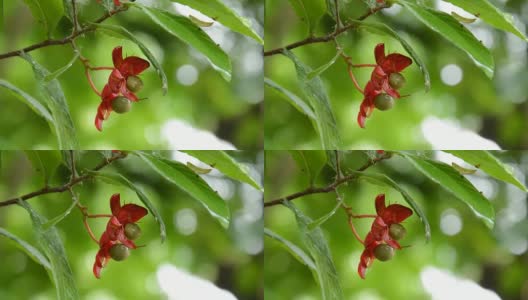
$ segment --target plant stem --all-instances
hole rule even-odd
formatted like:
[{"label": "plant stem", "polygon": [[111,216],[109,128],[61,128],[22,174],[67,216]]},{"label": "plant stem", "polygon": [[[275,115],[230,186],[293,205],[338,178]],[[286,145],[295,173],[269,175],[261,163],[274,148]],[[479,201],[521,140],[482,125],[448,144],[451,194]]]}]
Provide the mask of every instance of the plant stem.
[{"label": "plant stem", "polygon": [[73,23],[74,27],[73,25],[72,35],[76,34],[78,30],[78,19],[76,5],[76,0],[71,0],[72,4]]},{"label": "plant stem", "polygon": [[[264,203],[264,207],[269,207],[277,205],[282,204],[283,201],[290,201],[307,195],[332,192],[340,185],[359,178],[357,174],[351,174],[337,179],[329,185],[325,187],[309,187],[302,191],[294,193],[285,197],[280,198],[269,201]],[[392,157],[392,154],[385,152],[386,153],[373,159],[368,161],[366,164],[356,170],[356,172],[360,172],[365,170],[381,161]]]},{"label": "plant stem", "polygon": [[[79,36],[97,29],[94,25],[86,25],[88,26],[79,29],[68,36],[62,39],[48,39],[43,41],[26,47],[21,49],[8,52],[0,54],[0,60],[11,57],[20,56],[22,52],[26,53],[38,49],[50,46],[57,45],[62,45],[70,43]],[[127,6],[123,6],[115,10],[105,13],[103,16],[91,23],[101,23],[112,16],[123,11],[127,10]]]},{"label": "plant stem", "polygon": [[99,218],[108,217],[110,218],[114,216],[110,214],[86,214],[86,217],[91,218]]},{"label": "plant stem", "polygon": [[[72,180],[67,183],[60,186],[52,187],[45,187],[39,190],[23,195],[9,199],[0,202],[0,207],[9,205],[16,204],[19,199],[24,201],[41,195],[53,193],[61,193],[68,190],[72,187],[86,180],[93,178],[93,176],[89,174],[84,174],[79,176]],[[120,159],[124,158],[128,155],[121,153],[117,153],[117,154],[108,159],[106,159],[96,166],[92,171],[97,171],[104,168],[109,165],[113,162]]]},{"label": "plant stem", "polygon": [[350,215],[348,218],[348,224],[356,239],[363,245],[364,245],[364,241],[362,240],[354,226],[352,221],[353,219]]},{"label": "plant stem", "polygon": [[[282,47],[266,51],[265,50],[263,56],[271,56],[282,53],[285,50],[289,50],[310,44],[320,43],[327,42],[332,40],[339,35],[346,32],[351,29],[357,26],[354,22],[341,27],[336,27],[335,31],[324,36],[316,37],[311,36],[304,39]],[[387,5],[382,5],[368,11],[355,20],[361,21],[376,13],[382,9],[389,7]]]}]

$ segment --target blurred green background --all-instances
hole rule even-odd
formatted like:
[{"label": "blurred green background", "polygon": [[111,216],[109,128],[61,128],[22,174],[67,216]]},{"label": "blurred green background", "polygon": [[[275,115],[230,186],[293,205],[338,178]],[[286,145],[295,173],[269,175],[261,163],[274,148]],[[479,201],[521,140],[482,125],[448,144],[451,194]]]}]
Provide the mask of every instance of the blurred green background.
[{"label": "blurred green background", "polygon": [[[129,30],[151,50],[162,65],[170,83],[168,95],[162,96],[161,83],[153,67],[148,68],[141,76],[146,87],[139,93],[139,97],[149,99],[134,104],[131,111],[125,115],[112,114],[103,126],[103,132],[98,132],[93,123],[100,99],[89,87],[82,64],[78,61],[59,78],[67,100],[82,149],[189,149],[212,148],[215,140],[209,136],[200,139],[194,129],[210,132],[231,145],[221,148],[262,149],[262,110],[260,104],[263,98],[261,45],[218,24],[203,29],[227,52],[232,61],[233,72],[231,82],[225,81],[210,65],[203,55],[163,30],[135,8],[106,20],[104,24],[118,24]],[[6,90],[2,88],[0,92],[0,105],[2,112],[0,123],[0,144],[3,149],[57,148],[56,141],[46,122]],[[0,34],[0,53],[22,48],[44,40],[44,35],[23,1],[4,1],[4,29]],[[95,66],[112,66],[111,51],[116,46],[123,45],[123,54],[144,57],[139,48],[131,42],[113,38],[101,33],[90,33],[76,40],[83,55]],[[19,57],[0,60],[0,78],[7,80],[36,98],[40,97],[30,65]],[[43,48],[29,53],[40,63],[52,71],[65,66],[74,55],[70,45]],[[251,20],[255,29],[263,36],[263,2],[259,0],[224,1],[229,6]],[[104,12],[104,8],[94,0],[80,1],[80,21],[84,23],[98,19]],[[141,2],[172,10],[174,13],[189,14],[185,7],[165,0],[152,4],[150,0]],[[71,33],[71,23],[63,17],[53,37],[62,38]],[[91,72],[95,83],[100,91],[108,79],[109,71]],[[192,13],[197,17],[202,18],[199,13]]]},{"label": "blurred green background", "polygon": [[[386,174],[409,192],[426,214],[431,226],[431,241],[426,245],[423,226],[415,214],[403,222],[408,234],[399,243],[411,246],[397,252],[391,261],[383,262],[376,260],[368,270],[365,281],[358,276],[357,269],[363,247],[354,237],[347,223],[347,216],[341,208],[321,227],[327,239],[340,282],[346,299],[370,300],[393,299],[504,299],[521,300],[528,299],[528,226],[526,194],[515,187],[490,178],[480,171],[466,177],[491,201],[496,212],[495,228],[491,231],[472,212],[467,206],[417,171],[403,158],[396,156],[365,171]],[[265,254],[264,273],[266,299],[321,300],[320,291],[309,269],[294,258],[275,240],[265,237]],[[266,151],[265,185],[267,202],[308,188],[308,178],[299,169],[286,151]],[[385,193],[387,203],[406,203],[398,192],[362,181],[353,181],[347,185],[343,185],[338,189],[345,201],[358,214],[375,214],[374,199],[379,193]],[[293,213],[282,205],[265,208],[265,226],[305,249]],[[310,195],[293,201],[303,212],[313,219],[317,219],[333,209],[336,199],[333,193]],[[513,167],[515,176],[525,184],[528,171],[528,152],[509,151],[493,154]],[[342,153],[342,170],[355,170],[367,162],[368,158],[361,150]],[[316,181],[315,187],[325,186],[334,181],[335,172],[327,165]],[[372,223],[372,219],[356,219],[354,223],[360,235],[364,238]],[[455,162],[463,167],[467,165],[442,152],[435,152],[430,155],[447,163]]]},{"label": "blurred green background", "polygon": [[[263,247],[262,242],[262,193],[247,185],[228,179],[216,170],[202,177],[228,202],[232,216],[231,227],[226,231],[207,212],[201,204],[151,170],[145,163],[132,154],[104,169],[109,172],[119,172],[141,187],[163,217],[167,230],[167,240],[161,245],[158,226],[151,214],[139,221],[143,234],[136,243],[145,247],[134,250],[125,262],[112,261],[103,269],[101,279],[97,280],[91,270],[99,247],[90,238],[83,225],[81,212],[76,208],[62,221],[57,225],[82,299],[181,299],[188,287],[180,281],[171,281],[170,274],[177,268],[212,282],[221,288],[229,290],[240,299],[256,300],[263,299],[262,288]],[[55,299],[55,290],[44,268],[33,261],[12,242],[0,235],[0,256],[2,260],[0,271],[0,299],[10,300],[29,299]],[[23,152],[3,151],[2,156],[2,165],[0,173],[0,199],[4,200],[42,188],[42,177],[36,174]],[[135,193],[127,189],[98,181],[88,181],[74,187],[82,204],[87,206],[90,214],[110,214],[109,199],[113,193],[121,193],[121,202],[141,204]],[[16,204],[0,208],[0,226],[37,247],[28,213]],[[34,209],[48,218],[52,218],[63,212],[72,203],[68,192],[60,194],[49,194],[28,200]],[[251,174],[258,182],[263,171],[263,154],[248,151],[228,153],[238,161],[248,166]],[[92,168],[104,159],[100,152],[89,151],[76,154],[81,158],[77,170]],[[65,166],[60,166],[53,179],[52,186],[68,182],[69,171]],[[105,228],[107,219],[90,219],[89,224],[98,238]],[[179,152],[167,152],[166,155],[183,162],[190,161],[197,166],[203,165]]]},{"label": "blurred green background", "polygon": [[[327,91],[337,122],[343,142],[342,149],[410,149],[497,148],[497,144],[504,149],[520,149],[528,147],[528,125],[526,121],[528,110],[527,86],[528,82],[528,60],[527,43],[515,36],[498,30],[479,20],[472,24],[464,24],[492,51],[496,67],[494,79],[490,80],[471,60],[465,53],[425,26],[398,4],[366,19],[387,24],[408,41],[425,63],[431,76],[432,87],[430,92],[425,93],[422,74],[415,63],[403,72],[408,84],[400,91],[411,96],[399,99],[393,109],[384,112],[376,110],[366,122],[366,129],[360,129],[356,120],[362,96],[354,87],[347,73],[346,65],[341,58],[321,76]],[[317,149],[321,147],[309,119],[300,113],[271,88],[266,88],[265,140],[267,149]],[[307,36],[307,30],[287,1],[266,0],[265,50],[270,50],[303,39]],[[337,39],[355,63],[374,63],[373,47],[379,43],[385,43],[387,52],[396,52],[407,54],[400,44],[394,39],[364,31],[351,30]],[[290,60],[281,54],[265,58],[265,75],[296,94],[304,97],[298,85],[294,67]],[[330,61],[337,54],[334,44],[330,42],[310,45],[294,49],[293,53],[314,69]],[[524,0],[489,0],[498,7],[514,15],[519,28],[526,32],[528,21],[528,3]],[[343,20],[358,17],[369,10],[362,0],[341,1]],[[328,16],[323,17],[316,31],[316,37],[333,31],[335,22]],[[364,87],[371,75],[371,68],[354,70],[360,86]],[[455,11],[464,16],[469,16],[450,6],[447,2],[426,0],[433,7],[448,12]],[[473,132],[486,139],[479,138]]]}]

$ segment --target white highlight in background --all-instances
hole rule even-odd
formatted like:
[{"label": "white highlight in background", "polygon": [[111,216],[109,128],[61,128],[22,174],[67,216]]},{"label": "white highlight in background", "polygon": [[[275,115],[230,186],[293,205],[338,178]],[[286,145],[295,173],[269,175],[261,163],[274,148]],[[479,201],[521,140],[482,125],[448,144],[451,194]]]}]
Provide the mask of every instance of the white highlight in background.
[{"label": "white highlight in background", "polygon": [[167,296],[169,300],[209,299],[220,300],[237,300],[235,296],[230,292],[219,288],[212,283],[206,280],[181,270],[170,264],[164,264],[157,269],[157,278],[160,288]]},{"label": "white highlight in background", "polygon": [[231,143],[220,139],[210,132],[192,127],[191,125],[186,122],[179,120],[170,120],[163,125],[162,130],[162,137],[167,140],[170,149],[202,150],[206,149],[209,150],[237,150]]},{"label": "white highlight in background", "polygon": [[444,270],[429,266],[423,269],[420,274],[421,281],[424,288],[431,296],[433,300],[464,300],[468,299],[491,300],[502,300],[495,292],[482,287],[473,281],[456,276]]},{"label": "white highlight in background", "polygon": [[458,84],[462,81],[463,76],[463,72],[461,68],[458,65],[454,64],[448,64],[441,69],[441,79],[445,84],[450,86],[454,86]]},{"label": "white highlight in background", "polygon": [[453,236],[457,234],[461,231],[463,225],[462,220],[458,212],[454,209],[448,209],[442,213],[440,223],[440,228],[443,233],[449,236]]},{"label": "white highlight in background", "polygon": [[472,150],[476,149],[483,150],[501,150],[498,144],[493,141],[484,138],[472,131],[462,128],[458,122],[439,119],[435,117],[428,117],[422,122],[421,127],[422,132],[426,140],[431,144],[433,149],[467,150]]}]

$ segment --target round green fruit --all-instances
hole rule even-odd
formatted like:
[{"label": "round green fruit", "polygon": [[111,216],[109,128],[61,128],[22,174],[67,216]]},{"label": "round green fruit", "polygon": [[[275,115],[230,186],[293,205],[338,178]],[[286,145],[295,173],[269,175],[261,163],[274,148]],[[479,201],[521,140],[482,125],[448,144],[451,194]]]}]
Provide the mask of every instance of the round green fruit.
[{"label": "round green fruit", "polygon": [[406,80],[404,76],[399,73],[391,73],[389,76],[389,83],[392,88],[397,90],[404,86],[406,82]]},{"label": "round green fruit", "polygon": [[399,224],[391,224],[389,228],[389,234],[391,238],[395,240],[399,240],[405,236],[406,232],[406,231],[405,227]]},{"label": "round green fruit", "polygon": [[386,244],[379,244],[374,250],[374,254],[377,259],[381,261],[387,261],[391,259],[393,257],[394,253],[394,249],[388,245]]},{"label": "round green fruit", "polygon": [[113,100],[111,104],[113,111],[115,111],[117,113],[122,114],[127,112],[130,111],[131,107],[131,105],[130,100],[124,97],[120,96]]},{"label": "round green fruit", "polygon": [[127,79],[126,84],[128,89],[134,93],[139,92],[143,87],[143,83],[141,79],[139,77],[135,76],[129,76]]},{"label": "round green fruit", "polygon": [[377,95],[374,100],[374,104],[376,108],[382,111],[388,110],[392,108],[394,105],[394,99],[390,95],[383,93],[378,95]]},{"label": "round green fruit", "polygon": [[112,246],[110,250],[110,255],[114,260],[119,261],[125,260],[129,255],[129,249],[125,246],[122,244],[117,244],[113,246]]},{"label": "round green fruit", "polygon": [[141,234],[141,229],[137,224],[133,223],[129,223],[125,225],[125,234],[128,239],[133,240],[137,239]]}]

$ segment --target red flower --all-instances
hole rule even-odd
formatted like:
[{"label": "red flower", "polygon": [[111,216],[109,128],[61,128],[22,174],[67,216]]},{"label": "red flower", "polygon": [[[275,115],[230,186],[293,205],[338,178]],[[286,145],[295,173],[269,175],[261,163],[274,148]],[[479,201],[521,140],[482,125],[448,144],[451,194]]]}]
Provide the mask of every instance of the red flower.
[{"label": "red flower", "polygon": [[138,75],[150,66],[149,62],[141,58],[134,56],[130,56],[123,59],[121,46],[114,48],[112,54],[114,68],[109,77],[108,82],[104,87],[101,95],[102,101],[98,108],[95,120],[95,125],[98,130],[102,132],[102,122],[108,118],[112,110],[112,101],[118,97],[123,96],[131,101],[136,102],[138,101],[138,97],[131,91],[127,87],[127,81],[128,77]]},{"label": "red flower", "polygon": [[394,98],[400,98],[400,94],[389,85],[389,75],[393,73],[398,73],[402,71],[407,67],[412,64],[412,60],[408,57],[397,53],[393,53],[386,56],[384,44],[381,43],[376,46],[374,51],[376,62],[376,66],[372,72],[370,80],[365,87],[364,92],[364,98],[361,104],[357,119],[358,123],[361,128],[364,128],[366,119],[371,115],[375,107],[374,100],[379,94],[386,93]]},{"label": "red flower", "polygon": [[122,244],[131,249],[137,248],[134,242],[130,240],[126,237],[124,227],[129,223],[135,223],[148,213],[146,209],[140,206],[133,204],[126,204],[121,207],[120,200],[120,194],[113,194],[110,199],[110,205],[113,216],[109,220],[105,231],[101,236],[99,242],[100,248],[96,256],[93,268],[93,272],[96,278],[100,278],[101,269],[106,266],[110,257],[110,249],[117,244]]},{"label": "red flower", "polygon": [[400,243],[390,237],[389,232],[390,225],[400,223],[412,215],[412,210],[404,206],[397,204],[393,204],[386,207],[385,202],[385,194],[380,194],[376,197],[375,204],[377,215],[372,224],[370,232],[367,235],[364,242],[365,248],[361,255],[360,262],[358,266],[358,274],[363,280],[365,277],[366,269],[372,264],[375,258],[374,251],[378,245],[384,244],[384,243],[395,249],[401,249]]}]

